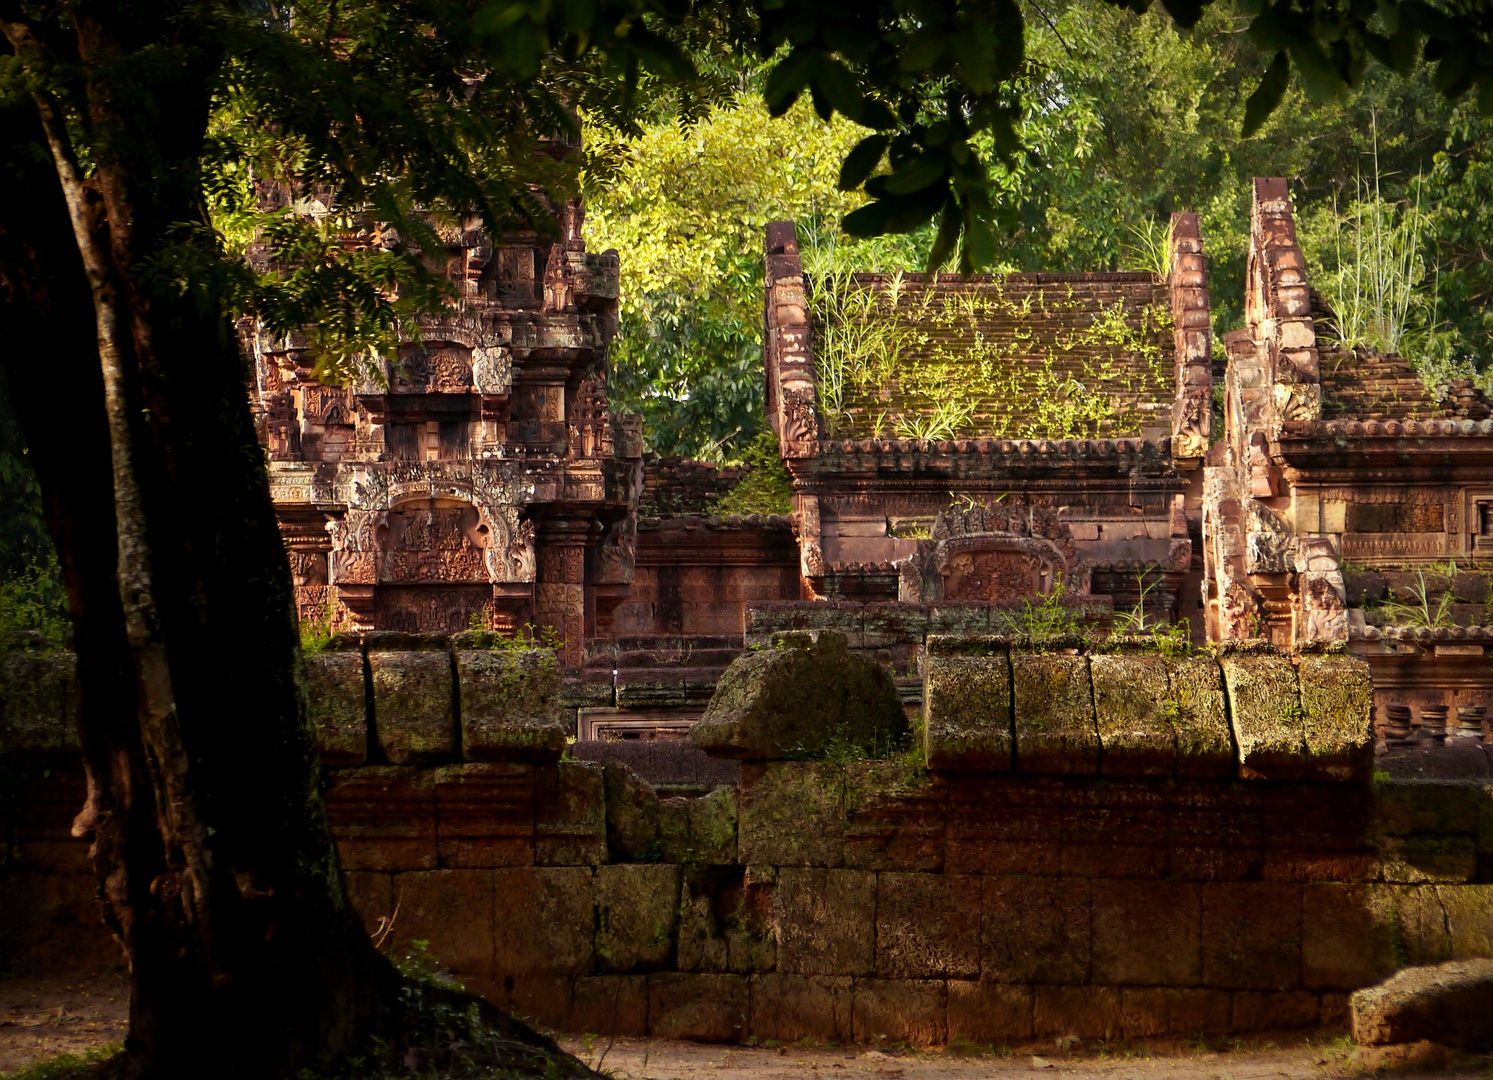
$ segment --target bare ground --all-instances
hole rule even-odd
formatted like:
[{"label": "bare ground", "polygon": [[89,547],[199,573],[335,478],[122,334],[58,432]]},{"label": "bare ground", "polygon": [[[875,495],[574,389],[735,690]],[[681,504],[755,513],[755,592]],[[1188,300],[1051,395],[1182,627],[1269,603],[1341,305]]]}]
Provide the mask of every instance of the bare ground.
[{"label": "bare ground", "polygon": [[[1403,1077],[1482,1078],[1493,1076],[1493,1056],[1448,1061],[1431,1047],[1363,1057],[1343,1036],[1294,1037],[1278,1039],[1222,1040],[1213,1043],[1162,1041],[1139,1043],[1036,1044],[1017,1048],[960,1047],[938,1052],[803,1045],[715,1046],[662,1040],[561,1038],[566,1049],[619,1080],[768,1080],[985,1080],[1019,1076],[1077,1077],[1086,1080],[1267,1080],[1314,1080],[1371,1073],[1384,1066]],[[0,1077],[62,1054],[82,1054],[122,1042],[127,1028],[128,1007],[125,977],[117,975],[0,978]]]}]

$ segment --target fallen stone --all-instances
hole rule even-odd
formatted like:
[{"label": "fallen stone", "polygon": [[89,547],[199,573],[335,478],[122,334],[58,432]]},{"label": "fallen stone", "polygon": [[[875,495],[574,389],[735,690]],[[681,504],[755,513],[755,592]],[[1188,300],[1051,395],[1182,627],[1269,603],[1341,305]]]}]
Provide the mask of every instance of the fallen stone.
[{"label": "fallen stone", "polygon": [[1362,1045],[1400,1044],[1427,1041],[1468,1051],[1493,1050],[1493,959],[1451,961],[1440,965],[1406,968],[1381,984],[1354,992],[1350,1001],[1354,1037]]}]

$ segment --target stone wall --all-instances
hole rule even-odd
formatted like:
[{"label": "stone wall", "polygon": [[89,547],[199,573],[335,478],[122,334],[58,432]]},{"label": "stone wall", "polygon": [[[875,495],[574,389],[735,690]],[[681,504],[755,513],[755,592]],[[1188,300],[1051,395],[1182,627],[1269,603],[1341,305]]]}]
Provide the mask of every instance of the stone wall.
[{"label": "stone wall", "polygon": [[[695,798],[662,798],[623,765],[555,760],[559,677],[540,654],[397,647],[322,656],[317,706],[327,771],[326,798],[353,897],[371,930],[391,918],[394,949],[418,940],[478,992],[547,1024],[580,1032],[698,1038],[1019,1042],[1036,1036],[1125,1037],[1339,1025],[1348,993],[1406,964],[1493,954],[1493,788],[1468,782],[1370,782],[1360,768],[1368,715],[1354,660],[1336,653],[1293,659],[1255,648],[1174,660],[1146,652],[1029,651],[995,639],[934,639],[927,649],[927,720],[907,753],[885,760],[743,761],[741,784]],[[69,748],[67,662],[29,658],[0,723],[6,784],[0,930],[9,967],[108,962],[110,943],[96,923],[84,850],[67,832],[83,794],[75,753]]]}]

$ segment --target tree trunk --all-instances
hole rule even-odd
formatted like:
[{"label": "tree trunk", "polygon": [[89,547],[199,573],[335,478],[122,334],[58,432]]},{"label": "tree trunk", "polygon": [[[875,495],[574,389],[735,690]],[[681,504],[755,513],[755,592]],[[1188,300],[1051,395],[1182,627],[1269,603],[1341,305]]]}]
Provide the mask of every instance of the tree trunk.
[{"label": "tree trunk", "polygon": [[[120,60],[180,32],[149,4],[75,12],[71,42],[87,74],[87,123],[113,147],[67,195],[69,148],[45,127],[47,102],[0,118],[6,164],[25,172],[28,198],[0,205],[0,320],[5,366],[41,483],[68,586],[82,686],[82,736],[90,796],[75,830],[89,837],[109,922],[120,938],[131,968],[130,1060],[144,1075],[280,1076],[346,1050],[383,1024],[397,998],[398,976],[372,948],[348,902],[319,792],[289,573],[248,408],[246,365],[222,306],[146,291],[140,270],[179,223],[206,220],[195,177],[207,118],[212,50],[188,41],[182,64],[129,67]],[[27,59],[19,10],[0,5],[12,49]],[[129,75],[127,105],[111,100],[122,70]],[[51,135],[50,169],[38,169],[36,152]]]}]

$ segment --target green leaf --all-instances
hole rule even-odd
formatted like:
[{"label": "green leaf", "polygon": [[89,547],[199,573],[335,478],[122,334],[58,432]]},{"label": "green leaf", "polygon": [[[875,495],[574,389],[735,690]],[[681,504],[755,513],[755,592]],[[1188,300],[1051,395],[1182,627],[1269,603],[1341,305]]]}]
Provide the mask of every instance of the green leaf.
[{"label": "green leaf", "polygon": [[933,276],[947,261],[954,249],[960,233],[961,217],[957,203],[951,198],[945,205],[940,217],[939,227],[933,244],[929,252],[925,272]]},{"label": "green leaf", "polygon": [[945,176],[947,172],[947,164],[944,157],[928,152],[903,163],[895,168],[888,181],[885,189],[889,195],[907,195],[925,190]]},{"label": "green leaf", "polygon": [[796,102],[808,83],[817,60],[822,54],[816,48],[800,46],[794,49],[768,73],[762,94],[772,117],[782,116]]},{"label": "green leaf", "polygon": [[1258,85],[1246,102],[1242,131],[1243,137],[1248,138],[1256,133],[1281,101],[1289,82],[1290,70],[1289,60],[1285,52],[1278,52]]},{"label": "green leaf", "polygon": [[862,185],[880,162],[889,142],[889,137],[879,134],[873,134],[863,139],[846,155],[839,174],[838,187],[843,191],[854,190]]},{"label": "green leaf", "polygon": [[1290,46],[1290,57],[1310,97],[1317,102],[1329,100],[1344,88],[1344,80],[1318,42],[1310,38],[1298,37]]},{"label": "green leaf", "polygon": [[863,113],[863,98],[854,75],[837,57],[825,56],[815,72],[813,86],[833,108],[853,121],[859,121]]},{"label": "green leaf", "polygon": [[841,227],[846,234],[855,237],[872,237],[882,235],[887,231],[887,225],[891,210],[890,204],[884,200],[878,200],[869,203],[847,214],[842,220]]}]

